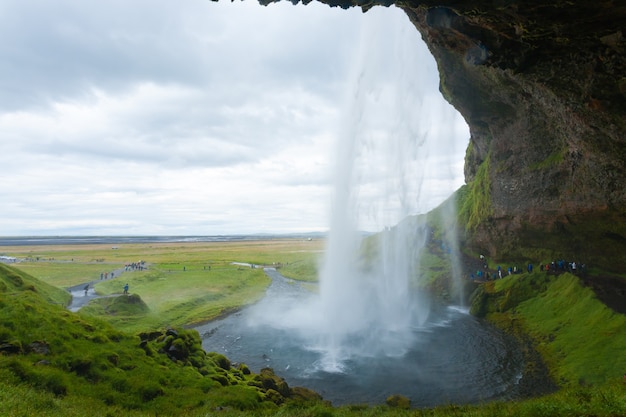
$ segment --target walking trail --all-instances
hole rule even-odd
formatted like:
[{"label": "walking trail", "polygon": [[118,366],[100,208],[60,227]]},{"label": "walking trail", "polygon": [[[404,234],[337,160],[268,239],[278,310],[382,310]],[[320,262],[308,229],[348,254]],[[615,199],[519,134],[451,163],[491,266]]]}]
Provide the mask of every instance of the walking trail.
[{"label": "walking trail", "polygon": [[[67,288],[67,290],[72,294],[72,299],[67,308],[72,312],[76,312],[89,303],[93,299],[117,296],[118,294],[104,296],[96,294],[94,287],[98,282],[103,282],[103,280],[97,279]],[[115,279],[116,280],[125,272],[125,268],[122,267],[113,271],[114,277],[107,280]],[[86,294],[84,288],[89,284],[89,288]],[[122,286],[120,286],[120,294],[122,291]]]}]

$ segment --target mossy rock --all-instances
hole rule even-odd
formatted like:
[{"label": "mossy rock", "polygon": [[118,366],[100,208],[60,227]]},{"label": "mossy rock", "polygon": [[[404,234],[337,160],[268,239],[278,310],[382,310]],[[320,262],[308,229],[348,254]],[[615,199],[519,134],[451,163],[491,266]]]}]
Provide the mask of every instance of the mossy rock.
[{"label": "mossy rock", "polygon": [[273,389],[277,391],[285,397],[289,397],[291,394],[291,390],[288,385],[284,379],[277,376],[274,372],[272,368],[263,368],[260,372],[260,376],[263,387],[268,390]]},{"label": "mossy rock", "polygon": [[270,401],[277,405],[282,405],[280,404],[284,403],[285,399],[279,392],[273,389],[269,389],[265,392],[264,399],[266,401]]},{"label": "mossy rock", "polygon": [[225,387],[230,385],[230,382],[226,375],[218,374],[214,374],[209,376],[209,378],[214,381]]},{"label": "mossy rock", "polygon": [[410,405],[411,403],[410,399],[406,397],[401,395],[396,394],[389,396],[386,400],[386,404],[391,407],[401,409],[410,409]]},{"label": "mossy rock", "polygon": [[241,371],[243,375],[250,375],[251,373],[250,369],[249,368],[246,364],[241,363],[238,367],[239,371]]},{"label": "mossy rock", "polygon": [[291,392],[290,401],[301,403],[311,403],[316,402],[323,401],[323,397],[316,392],[307,388],[301,387],[292,387]]},{"label": "mossy rock", "polygon": [[213,361],[217,367],[218,367],[225,370],[230,370],[231,368],[231,363],[229,359],[225,356],[221,354],[214,352],[212,352],[207,355],[213,360]]}]

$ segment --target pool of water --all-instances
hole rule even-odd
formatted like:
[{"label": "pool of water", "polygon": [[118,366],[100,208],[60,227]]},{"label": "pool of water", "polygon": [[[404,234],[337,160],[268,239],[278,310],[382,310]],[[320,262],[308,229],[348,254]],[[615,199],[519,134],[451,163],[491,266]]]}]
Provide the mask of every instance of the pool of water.
[{"label": "pool of water", "polygon": [[[197,328],[203,340],[203,349],[225,354],[232,362],[245,363],[256,373],[263,367],[271,367],[292,386],[301,386],[313,389],[335,405],[350,404],[382,404],[389,395],[400,394],[410,398],[413,406],[425,407],[448,403],[464,404],[496,399],[508,399],[518,397],[519,383],[523,367],[523,355],[514,340],[486,323],[469,315],[466,309],[452,306],[433,306],[426,322],[410,330],[410,347],[397,352],[378,355],[353,355],[341,358],[341,363],[330,372],[325,359],[327,352],[322,352],[310,336],[282,326],[272,325],[272,320],[258,320],[267,311],[283,311],[288,315],[289,309],[283,304],[297,302],[312,295],[297,283],[284,278],[272,270],[267,270],[273,281],[265,298],[255,306]],[[368,342],[357,337],[347,342],[357,345]]]}]

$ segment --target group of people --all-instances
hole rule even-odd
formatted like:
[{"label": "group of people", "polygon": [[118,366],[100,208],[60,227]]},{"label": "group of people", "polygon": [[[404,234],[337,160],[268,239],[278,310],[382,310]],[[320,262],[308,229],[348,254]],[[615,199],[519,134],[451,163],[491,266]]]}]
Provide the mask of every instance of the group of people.
[{"label": "group of people", "polygon": [[574,261],[570,262],[563,260],[556,260],[546,264],[540,266],[541,270],[549,273],[556,274],[564,272],[568,272],[576,274],[579,273],[584,273],[586,268],[585,264],[578,263]]},{"label": "group of people", "polygon": [[[130,284],[126,283],[123,288],[123,294],[127,295],[129,290],[129,285]],[[84,292],[85,296],[87,296],[89,288],[89,284],[86,284],[84,288]]]},{"label": "group of people", "polygon": [[[471,272],[470,277],[471,280],[492,280],[501,279],[505,276],[523,273],[522,269],[515,266],[510,266],[505,270],[498,264],[496,271],[490,271],[486,260],[485,256],[481,254],[480,259],[482,263],[482,269],[478,269],[475,274]],[[568,262],[564,260],[555,260],[550,263],[540,264],[540,271],[552,274],[557,274],[565,272],[576,273],[584,273],[586,265],[574,261]],[[532,263],[528,263],[525,270],[529,273],[532,273],[534,267]]]},{"label": "group of people", "polygon": [[115,276],[115,272],[111,271],[113,272],[102,272],[100,275],[100,280],[104,280],[109,279],[109,276],[112,280]]},{"label": "group of people", "polygon": [[145,267],[145,261],[141,260],[143,261],[133,262],[125,265],[125,271],[138,270],[143,270]]}]

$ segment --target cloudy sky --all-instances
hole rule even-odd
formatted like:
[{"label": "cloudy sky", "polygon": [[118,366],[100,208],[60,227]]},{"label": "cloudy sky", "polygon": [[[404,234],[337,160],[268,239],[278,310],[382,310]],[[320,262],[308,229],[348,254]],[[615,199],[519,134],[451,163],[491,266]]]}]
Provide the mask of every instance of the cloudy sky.
[{"label": "cloudy sky", "polygon": [[[399,146],[400,153],[412,155],[401,175],[410,174],[413,190],[409,195],[409,212],[429,210],[462,184],[463,155],[469,136],[464,122],[440,96],[434,61],[406,16],[398,9],[375,8],[364,15],[358,8],[346,11],[315,3],[304,6],[283,2],[264,7],[251,0],[241,2],[198,0],[179,2],[152,0],[89,2],[77,0],[3,0],[0,4],[0,235],[201,235],[327,231],[336,173],[358,178],[359,228],[376,229],[382,225],[375,213],[389,209],[391,174],[380,155],[382,143],[414,143],[409,151]],[[337,147],[344,137],[358,134],[366,137],[352,148],[359,162],[345,164],[347,155]],[[346,166],[360,166],[358,173],[341,170]]]}]

